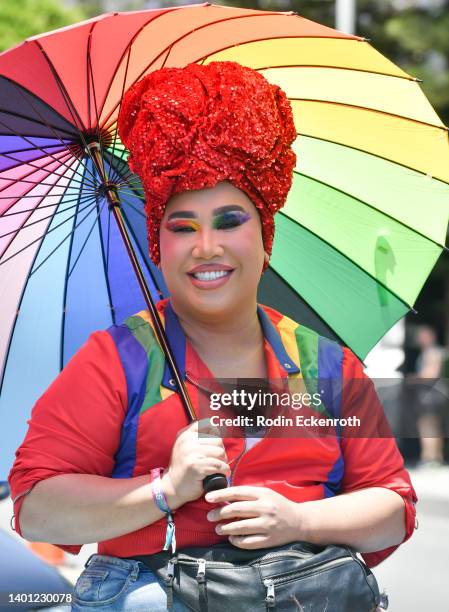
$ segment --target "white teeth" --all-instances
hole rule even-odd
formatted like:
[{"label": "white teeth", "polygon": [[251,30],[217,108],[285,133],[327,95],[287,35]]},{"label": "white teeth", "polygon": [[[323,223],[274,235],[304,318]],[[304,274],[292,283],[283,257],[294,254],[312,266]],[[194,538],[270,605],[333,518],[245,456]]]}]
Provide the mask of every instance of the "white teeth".
[{"label": "white teeth", "polygon": [[209,281],[218,279],[227,275],[231,272],[229,271],[212,271],[210,272],[200,272],[194,273],[194,277],[199,280],[204,281]]}]

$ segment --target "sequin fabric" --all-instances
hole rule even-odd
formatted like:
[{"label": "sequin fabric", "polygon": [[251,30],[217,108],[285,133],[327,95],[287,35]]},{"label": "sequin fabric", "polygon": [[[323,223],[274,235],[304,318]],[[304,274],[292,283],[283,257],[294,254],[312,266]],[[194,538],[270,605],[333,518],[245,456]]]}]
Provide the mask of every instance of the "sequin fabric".
[{"label": "sequin fabric", "polygon": [[284,91],[276,85],[271,84],[257,71],[234,62],[213,62],[206,65],[190,64],[183,68],[163,68],[153,72],[134,84],[124,96],[118,121],[118,129],[121,140],[130,152],[128,162],[130,167],[141,179],[145,194],[149,246],[151,259],[158,265],[160,259],[158,233],[165,207],[170,197],[184,191],[213,187],[220,181],[227,180],[247,194],[259,212],[265,251],[271,255],[274,232],[274,215],[284,204],[291,186],[296,157],[291,147],[296,135],[291,105]]}]

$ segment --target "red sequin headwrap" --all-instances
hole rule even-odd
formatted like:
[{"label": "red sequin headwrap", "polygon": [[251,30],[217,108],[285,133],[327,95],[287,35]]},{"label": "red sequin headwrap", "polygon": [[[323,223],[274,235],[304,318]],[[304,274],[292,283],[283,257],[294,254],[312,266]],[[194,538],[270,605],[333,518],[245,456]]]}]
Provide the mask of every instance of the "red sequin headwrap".
[{"label": "red sequin headwrap", "polygon": [[227,180],[247,194],[259,212],[262,225],[262,235],[265,251],[271,254],[274,231],[274,215],[284,204],[291,185],[296,156],[290,146],[296,137],[291,106],[284,92],[277,86],[271,84],[257,71],[234,62],[225,61],[201,65],[193,63],[183,68],[163,68],[149,74],[131,87],[124,96],[118,122],[119,136],[130,153],[128,161],[131,170],[140,176],[145,193],[150,256],[155,263],[159,263],[159,227],[168,199],[176,193],[215,186],[220,181]]}]

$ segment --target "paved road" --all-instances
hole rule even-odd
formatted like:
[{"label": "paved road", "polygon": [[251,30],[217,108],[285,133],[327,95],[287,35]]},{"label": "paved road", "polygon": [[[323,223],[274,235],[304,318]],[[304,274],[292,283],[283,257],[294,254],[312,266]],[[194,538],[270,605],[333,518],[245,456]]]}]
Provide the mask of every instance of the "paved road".
[{"label": "paved road", "polygon": [[[389,612],[449,612],[449,467],[439,469],[413,470],[411,475],[420,500],[418,507],[419,527],[410,541],[400,547],[398,551],[374,570],[380,586],[388,592],[390,600]],[[59,569],[68,579],[74,582],[83,569],[84,562],[96,549],[95,545],[84,546],[79,556],[66,555],[66,564]],[[9,500],[0,503],[0,527],[10,532],[9,523],[11,512],[11,504]]]},{"label": "paved road", "polygon": [[449,612],[449,468],[425,469],[411,471],[411,476],[420,501],[417,506],[419,526],[410,540],[400,547],[398,551],[374,570],[379,583],[388,592],[390,600],[389,611],[394,612]]}]

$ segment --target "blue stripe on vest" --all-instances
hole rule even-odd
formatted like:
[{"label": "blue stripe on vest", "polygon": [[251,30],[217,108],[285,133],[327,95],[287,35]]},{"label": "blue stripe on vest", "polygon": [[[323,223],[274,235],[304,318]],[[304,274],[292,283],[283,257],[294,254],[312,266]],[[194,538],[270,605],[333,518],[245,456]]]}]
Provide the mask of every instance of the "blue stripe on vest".
[{"label": "blue stripe on vest", "polygon": [[[341,418],[342,384],[342,371],[343,349],[336,343],[320,336],[318,343],[318,389],[322,392],[321,396],[327,409],[331,414],[333,418]],[[324,485],[325,497],[331,497],[337,494],[340,488],[344,472],[344,463],[340,445],[341,431],[340,424],[336,429],[339,446],[339,456],[328,474],[328,478]]]},{"label": "blue stripe on vest", "polygon": [[115,457],[115,466],[112,474],[112,478],[121,478],[132,477],[136,461],[136,444],[139,413],[145,396],[148,367],[148,358],[145,350],[126,325],[117,326],[113,325],[107,331],[115,342],[125,374],[127,386],[128,404],[127,413],[121,431],[120,445]]}]

